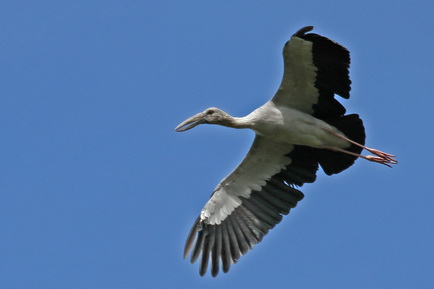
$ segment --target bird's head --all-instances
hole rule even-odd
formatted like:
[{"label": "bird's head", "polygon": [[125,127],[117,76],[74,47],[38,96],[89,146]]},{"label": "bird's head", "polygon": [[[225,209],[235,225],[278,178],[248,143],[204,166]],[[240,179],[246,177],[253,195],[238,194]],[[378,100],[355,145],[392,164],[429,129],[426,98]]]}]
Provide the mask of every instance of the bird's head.
[{"label": "bird's head", "polygon": [[225,112],[217,108],[212,107],[187,119],[178,125],[175,129],[175,131],[180,132],[186,131],[195,127],[200,124],[217,124],[221,125],[230,126],[231,121],[232,117]]}]

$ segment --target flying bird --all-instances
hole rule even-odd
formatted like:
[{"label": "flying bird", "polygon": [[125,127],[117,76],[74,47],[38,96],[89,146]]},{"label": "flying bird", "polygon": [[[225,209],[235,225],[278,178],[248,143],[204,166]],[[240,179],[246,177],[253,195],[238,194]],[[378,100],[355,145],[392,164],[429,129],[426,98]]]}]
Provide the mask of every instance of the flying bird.
[{"label": "flying bird", "polygon": [[[313,26],[307,26],[296,32],[283,47],[284,71],[282,82],[275,95],[271,100],[244,117],[233,117],[218,108],[210,108],[187,119],[176,127],[176,132],[183,132],[202,124],[215,124],[238,129],[246,128],[254,131],[256,135],[250,150],[238,167],[218,184],[196,220],[189,234],[185,245],[184,258],[191,252],[191,264],[200,257],[199,275],[204,276],[210,263],[212,277],[217,275],[221,264],[223,272],[228,272],[231,266],[258,243],[305,195],[298,189],[305,183],[311,183],[315,181],[319,165],[327,175],[337,174],[350,167],[358,157],[389,166],[397,163],[393,155],[365,146],[365,131],[361,118],[356,114],[346,114],[346,110],[335,98],[335,94],[347,100],[350,96],[351,82],[349,76],[350,55],[347,49],[334,41],[309,31],[313,30]],[[367,150],[372,155],[361,155],[363,149]]]}]

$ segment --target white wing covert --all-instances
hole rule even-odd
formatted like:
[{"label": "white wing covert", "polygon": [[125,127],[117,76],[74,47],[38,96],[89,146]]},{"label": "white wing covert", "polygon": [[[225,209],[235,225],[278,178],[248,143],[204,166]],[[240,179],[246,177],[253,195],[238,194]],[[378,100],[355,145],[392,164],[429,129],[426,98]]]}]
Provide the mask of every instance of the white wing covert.
[{"label": "white wing covert", "polygon": [[263,236],[272,228],[281,221],[283,215],[288,214],[304,196],[302,192],[294,187],[315,181],[318,164],[309,147],[288,145],[273,142],[257,135],[249,152],[240,165],[227,177],[219,184],[194,224],[187,239],[184,252],[184,258],[188,255],[194,243],[195,243],[191,258],[193,264],[201,254],[200,275],[205,275],[211,255],[211,272],[214,277],[218,274],[220,261],[221,261],[224,273],[228,271],[232,263],[236,263],[240,257],[262,240]]},{"label": "white wing covert", "polygon": [[298,30],[285,45],[283,50],[284,66],[284,72],[281,84],[278,90],[272,100],[276,105],[281,105],[290,107],[312,115],[323,120],[344,115],[346,111],[344,107],[334,98],[335,94],[347,99],[349,96],[351,81],[349,76],[350,56],[349,51],[338,43],[320,35],[313,33],[306,33],[314,29],[311,25]]}]

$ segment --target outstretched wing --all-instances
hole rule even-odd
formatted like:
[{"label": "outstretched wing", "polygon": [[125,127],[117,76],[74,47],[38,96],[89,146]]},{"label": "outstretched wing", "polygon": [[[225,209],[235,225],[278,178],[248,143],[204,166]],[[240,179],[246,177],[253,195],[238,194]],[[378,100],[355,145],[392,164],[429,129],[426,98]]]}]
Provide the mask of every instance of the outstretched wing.
[{"label": "outstretched wing", "polygon": [[284,74],[281,84],[272,101],[277,105],[287,106],[315,116],[317,118],[324,120],[344,115],[346,110],[334,97],[334,93],[344,98],[349,98],[350,87],[351,83],[349,75],[350,55],[348,50],[336,42],[320,35],[312,33],[306,33],[314,29],[311,25],[298,30],[285,45],[283,50],[284,64]]},{"label": "outstretched wing", "polygon": [[283,215],[288,214],[305,195],[294,187],[315,181],[318,165],[313,148],[277,143],[266,139],[257,135],[249,152],[239,166],[217,186],[213,194],[192,227],[186,242],[184,253],[184,258],[188,255],[194,243],[194,248],[190,258],[193,264],[201,254],[200,275],[204,275],[207,270],[210,258],[212,277],[218,274],[220,261],[224,272],[228,271],[232,263],[236,263],[239,258],[261,241],[268,231],[281,221]]}]

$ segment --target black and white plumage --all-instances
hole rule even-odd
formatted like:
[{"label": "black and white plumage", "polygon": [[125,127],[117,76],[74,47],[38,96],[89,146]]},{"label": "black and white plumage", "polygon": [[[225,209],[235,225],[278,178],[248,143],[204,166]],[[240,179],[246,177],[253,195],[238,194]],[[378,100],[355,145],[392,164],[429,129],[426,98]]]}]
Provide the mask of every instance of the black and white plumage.
[{"label": "black and white plumage", "polygon": [[[373,149],[365,147],[365,133],[362,121],[357,114],[345,115],[346,109],[334,98],[335,94],[347,99],[350,95],[350,83],[349,72],[350,58],[349,51],[338,43],[317,34],[309,33],[314,27],[309,26],[301,29],[292,36],[283,48],[284,64],[284,73],[281,85],[273,98],[268,102],[245,117],[236,118],[216,108],[210,108],[184,121],[177,127],[175,131],[185,131],[203,123],[216,124],[236,128],[249,128],[255,131],[256,135],[253,145],[241,164],[217,186],[191,229],[185,245],[184,259],[192,249],[191,258],[193,264],[201,255],[200,268],[200,275],[205,275],[210,262],[212,276],[217,276],[221,262],[223,272],[228,272],[231,264],[235,263],[265,236],[304,196],[298,188],[305,183],[314,183],[319,166],[329,175],[336,174],[350,167],[358,157],[389,166],[396,163],[392,155]],[[363,156],[359,154],[364,148],[375,155]]]}]

